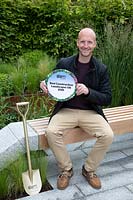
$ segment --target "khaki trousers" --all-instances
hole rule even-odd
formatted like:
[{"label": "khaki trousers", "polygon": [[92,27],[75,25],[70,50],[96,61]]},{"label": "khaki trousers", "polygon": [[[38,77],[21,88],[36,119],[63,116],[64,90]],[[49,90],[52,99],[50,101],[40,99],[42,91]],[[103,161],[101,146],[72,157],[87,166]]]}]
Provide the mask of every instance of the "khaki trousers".
[{"label": "khaki trousers", "polygon": [[49,145],[55,156],[58,163],[58,165],[61,171],[64,170],[68,170],[72,168],[72,163],[69,155],[67,151],[66,146],[63,142],[63,133],[65,129],[73,128],[77,126],[81,127],[84,131],[96,138],[96,142],[90,152],[85,162],[85,169],[88,171],[95,171],[104,157],[104,156],[113,140],[113,135],[114,137],[112,130],[107,122],[102,116],[91,110],[84,110],[74,109],[62,108],[57,114],[53,116],[50,122],[46,131],[46,133]]}]

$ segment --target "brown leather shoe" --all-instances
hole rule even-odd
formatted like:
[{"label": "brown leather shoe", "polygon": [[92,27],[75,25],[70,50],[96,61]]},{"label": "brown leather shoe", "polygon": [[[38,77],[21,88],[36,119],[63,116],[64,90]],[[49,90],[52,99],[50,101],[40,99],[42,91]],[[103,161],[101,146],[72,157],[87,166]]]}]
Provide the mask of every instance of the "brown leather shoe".
[{"label": "brown leather shoe", "polygon": [[82,170],[82,174],[90,185],[94,188],[96,189],[100,189],[101,187],[101,182],[97,175],[93,172],[90,172],[86,171],[85,167],[83,166]]},{"label": "brown leather shoe", "polygon": [[57,188],[61,190],[65,189],[69,184],[69,181],[70,179],[73,175],[73,169],[68,170],[70,171],[66,171],[60,172],[62,173],[58,176],[57,183]]}]

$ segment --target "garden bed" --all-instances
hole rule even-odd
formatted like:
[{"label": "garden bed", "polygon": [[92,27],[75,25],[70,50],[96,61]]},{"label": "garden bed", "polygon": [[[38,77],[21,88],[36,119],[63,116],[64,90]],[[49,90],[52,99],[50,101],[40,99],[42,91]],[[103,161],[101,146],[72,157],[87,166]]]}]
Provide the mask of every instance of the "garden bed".
[{"label": "garden bed", "polygon": [[54,100],[40,92],[35,93],[37,94],[29,94],[13,96],[4,97],[0,96],[0,114],[1,112],[0,119],[0,129],[4,127],[10,123],[22,120],[16,110],[16,103],[24,101],[28,101],[29,103],[29,110],[27,115],[27,119],[33,119],[43,117],[50,115],[53,109],[54,105]]},{"label": "garden bed", "polygon": [[[28,170],[27,155],[28,154],[20,154],[17,156],[17,160],[16,160],[12,163],[11,164],[9,160],[8,162],[4,169],[3,168],[0,172],[0,200],[12,200],[28,196],[25,191],[23,186],[22,179],[22,173],[27,171]],[[45,153],[46,152],[39,150],[41,151],[31,151],[31,155],[32,169],[39,169],[40,175],[41,176],[42,188],[40,192],[43,192],[54,189],[52,187],[47,180],[47,157]]]},{"label": "garden bed", "polygon": [[[3,198],[0,198],[0,200],[12,200],[16,199],[16,195],[17,197],[18,198],[22,198],[28,196],[26,192],[21,193],[17,192],[19,193],[17,195],[12,193],[11,196]],[[43,185],[41,190],[40,193],[43,192],[50,191],[48,190],[53,190],[53,188],[49,183],[46,179],[46,181],[44,185]]]}]

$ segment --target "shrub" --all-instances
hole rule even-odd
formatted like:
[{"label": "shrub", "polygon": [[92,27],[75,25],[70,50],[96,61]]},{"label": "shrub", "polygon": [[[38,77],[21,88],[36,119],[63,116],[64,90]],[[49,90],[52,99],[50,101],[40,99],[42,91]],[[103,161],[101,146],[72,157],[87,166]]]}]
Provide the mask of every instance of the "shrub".
[{"label": "shrub", "polygon": [[13,89],[13,85],[10,79],[10,78],[9,74],[0,73],[0,96],[10,96],[11,92],[12,94]]},{"label": "shrub", "polygon": [[21,55],[29,49],[33,51],[33,50],[38,49],[45,51],[48,55],[58,57],[58,58],[62,57],[67,56],[75,52],[75,42],[77,35],[78,31],[85,26],[90,26],[102,34],[104,29],[104,25],[106,21],[111,22],[114,24],[122,24],[127,25],[132,19],[132,0],[105,0],[87,0],[81,1],[63,0],[48,0],[50,1],[39,0],[35,1],[31,0],[0,0],[1,26],[0,28],[1,34],[0,52],[1,52],[0,58],[4,61],[16,59],[20,55]]},{"label": "shrub", "polygon": [[18,116],[14,108],[11,104],[12,103],[7,100],[9,98],[3,97],[1,95],[0,100],[0,114],[1,112],[0,117],[0,129],[7,125],[11,122],[17,121],[18,120]]}]

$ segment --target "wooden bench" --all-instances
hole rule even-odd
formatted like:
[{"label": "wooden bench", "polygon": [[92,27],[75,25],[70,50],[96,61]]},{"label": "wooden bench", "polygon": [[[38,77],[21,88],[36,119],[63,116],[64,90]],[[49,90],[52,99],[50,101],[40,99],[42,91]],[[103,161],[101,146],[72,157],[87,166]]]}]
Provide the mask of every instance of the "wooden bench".
[{"label": "wooden bench", "polygon": [[[105,115],[112,129],[115,134],[122,134],[126,133],[133,132],[133,105],[126,105],[128,106],[124,106],[109,108],[103,109]],[[49,147],[47,141],[47,139],[45,133],[45,129],[46,129],[48,125],[49,117],[45,117],[45,118],[36,119],[32,120],[28,120],[28,125],[32,127],[38,135],[39,139],[39,149],[45,149]],[[69,144],[79,142],[85,141],[89,139],[93,139],[89,135],[79,128],[77,126],[77,128],[66,130],[64,134],[64,142],[65,144]]]}]

